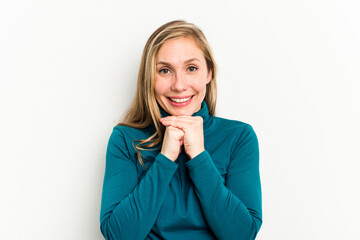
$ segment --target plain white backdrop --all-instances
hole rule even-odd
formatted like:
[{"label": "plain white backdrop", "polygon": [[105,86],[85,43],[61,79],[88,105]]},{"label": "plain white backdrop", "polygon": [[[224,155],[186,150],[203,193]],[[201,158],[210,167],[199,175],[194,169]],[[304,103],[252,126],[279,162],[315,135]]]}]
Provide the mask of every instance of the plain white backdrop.
[{"label": "plain white backdrop", "polygon": [[99,227],[99,217],[107,141],[113,128],[133,98],[142,49],[147,39],[156,28],[170,20],[181,19],[194,23],[202,29],[210,42],[219,68],[217,115],[250,123],[257,133],[260,146],[260,161],[263,197],[263,224],[257,239],[263,240],[314,239],[359,239],[360,213],[360,156],[359,152],[360,120],[360,6],[357,0],[247,1],[126,1],[74,0],[68,1],[24,0],[4,1],[0,2],[0,97],[1,101],[0,132],[0,213],[0,239],[84,239],[89,240],[102,239]]}]

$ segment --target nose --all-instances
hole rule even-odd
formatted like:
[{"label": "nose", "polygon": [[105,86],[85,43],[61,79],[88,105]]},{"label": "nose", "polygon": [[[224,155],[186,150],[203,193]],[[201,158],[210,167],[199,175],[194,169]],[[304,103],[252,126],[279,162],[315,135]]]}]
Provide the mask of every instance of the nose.
[{"label": "nose", "polygon": [[171,89],[173,91],[179,92],[183,91],[187,89],[187,80],[185,76],[180,72],[181,73],[178,73],[174,74],[174,76],[172,80],[172,84]]}]

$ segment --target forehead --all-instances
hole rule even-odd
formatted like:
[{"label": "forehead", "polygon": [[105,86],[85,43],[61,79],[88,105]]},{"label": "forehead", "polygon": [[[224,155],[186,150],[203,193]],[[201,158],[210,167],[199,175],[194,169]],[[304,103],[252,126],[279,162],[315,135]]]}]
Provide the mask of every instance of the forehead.
[{"label": "forehead", "polygon": [[179,37],[181,38],[177,38],[171,39],[165,42],[159,50],[158,54],[157,55],[157,61],[172,62],[181,62],[191,58],[197,58],[203,61],[205,60],[203,54],[202,50],[199,48],[198,44],[193,38],[187,37]]}]

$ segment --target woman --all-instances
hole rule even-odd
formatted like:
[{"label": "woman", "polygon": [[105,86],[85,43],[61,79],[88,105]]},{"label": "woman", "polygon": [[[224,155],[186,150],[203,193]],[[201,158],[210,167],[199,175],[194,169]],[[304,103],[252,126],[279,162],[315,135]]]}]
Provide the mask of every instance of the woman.
[{"label": "woman", "polygon": [[183,21],[172,21],[158,28],[148,39],[143,52],[139,73],[135,98],[122,123],[115,126],[109,140],[107,151],[100,220],[102,233],[106,239],[254,239],[262,224],[261,193],[259,170],[259,153],[257,137],[252,127],[247,123],[215,117],[216,93],[216,68],[210,48],[203,33],[194,25]]}]

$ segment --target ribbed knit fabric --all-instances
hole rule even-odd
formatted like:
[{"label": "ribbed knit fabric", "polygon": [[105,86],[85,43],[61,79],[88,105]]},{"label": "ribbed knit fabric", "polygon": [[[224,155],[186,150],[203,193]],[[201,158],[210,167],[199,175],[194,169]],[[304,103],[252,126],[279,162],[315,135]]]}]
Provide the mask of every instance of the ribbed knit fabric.
[{"label": "ribbed knit fabric", "polygon": [[[124,126],[115,126],[107,145],[106,164],[101,205],[100,222],[101,231],[106,239],[127,239],[131,240],[152,239],[182,240],[187,239],[203,240],[208,239],[254,239],[260,228],[262,220],[261,188],[259,170],[259,152],[258,139],[251,125],[243,122],[210,116],[204,100],[200,110],[192,116],[201,116],[204,120],[204,134],[205,150],[194,158],[190,159],[183,150],[176,161],[172,161],[160,153],[160,148],[150,151],[142,151],[142,156],[147,169],[140,164],[137,159],[137,154],[132,145],[134,140],[145,139],[152,135],[154,130],[153,126],[145,129],[136,129]],[[169,116],[165,111],[161,110],[162,116]]]}]

